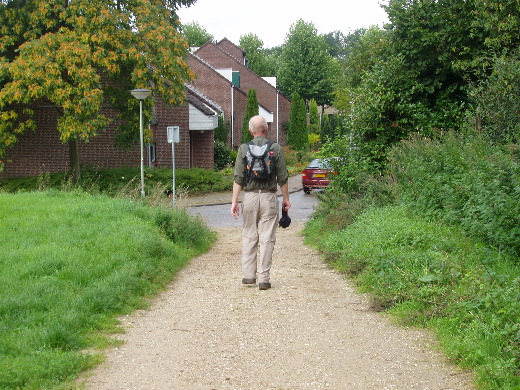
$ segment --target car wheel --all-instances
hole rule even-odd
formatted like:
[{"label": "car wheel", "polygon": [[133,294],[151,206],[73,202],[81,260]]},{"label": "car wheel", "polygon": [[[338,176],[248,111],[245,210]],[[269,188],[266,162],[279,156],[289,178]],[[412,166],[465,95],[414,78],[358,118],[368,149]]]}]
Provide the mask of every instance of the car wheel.
[{"label": "car wheel", "polygon": [[303,190],[305,194],[310,194],[311,190],[311,188],[309,187],[303,187]]}]

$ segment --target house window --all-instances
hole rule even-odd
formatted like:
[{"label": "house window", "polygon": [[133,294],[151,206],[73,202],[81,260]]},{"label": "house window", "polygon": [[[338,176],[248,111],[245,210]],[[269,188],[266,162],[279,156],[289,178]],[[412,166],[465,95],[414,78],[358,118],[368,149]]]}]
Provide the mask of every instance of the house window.
[{"label": "house window", "polygon": [[156,143],[153,143],[149,144],[149,165],[150,165],[156,162],[157,157],[156,154]]}]

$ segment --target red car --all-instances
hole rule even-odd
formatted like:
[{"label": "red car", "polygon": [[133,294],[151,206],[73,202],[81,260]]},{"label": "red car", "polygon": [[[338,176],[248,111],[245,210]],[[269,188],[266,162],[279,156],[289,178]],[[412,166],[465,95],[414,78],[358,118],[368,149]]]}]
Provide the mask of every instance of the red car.
[{"label": "red car", "polygon": [[308,165],[302,172],[302,184],[303,190],[306,194],[310,193],[312,189],[325,188],[329,185],[330,181],[330,175],[334,173],[332,169],[329,165],[326,159],[313,159]]}]

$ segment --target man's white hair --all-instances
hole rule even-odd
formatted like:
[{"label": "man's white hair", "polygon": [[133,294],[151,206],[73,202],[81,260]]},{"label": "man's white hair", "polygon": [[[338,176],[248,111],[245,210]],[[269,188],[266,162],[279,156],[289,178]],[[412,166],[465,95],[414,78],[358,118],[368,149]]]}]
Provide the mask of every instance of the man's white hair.
[{"label": "man's white hair", "polygon": [[266,134],[268,128],[267,123],[265,118],[259,115],[255,116],[253,116],[249,121],[249,128],[253,134]]}]

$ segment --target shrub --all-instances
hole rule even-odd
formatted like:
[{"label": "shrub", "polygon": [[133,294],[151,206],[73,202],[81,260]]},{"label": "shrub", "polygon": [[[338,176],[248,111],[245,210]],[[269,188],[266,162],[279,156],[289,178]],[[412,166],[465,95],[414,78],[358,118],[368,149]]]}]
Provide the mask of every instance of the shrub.
[{"label": "shrub", "polygon": [[314,220],[305,229],[308,243],[311,237],[329,263],[338,270],[351,276],[362,291],[370,294],[375,309],[388,309],[404,323],[412,325],[427,326],[437,330],[441,343],[450,357],[463,366],[474,369],[483,385],[481,389],[517,389],[520,384],[519,368],[520,360],[520,303],[520,269],[512,257],[488,248],[480,242],[465,235],[461,228],[426,220],[411,206],[368,208],[351,226],[323,235],[323,218]]},{"label": "shrub", "polygon": [[[101,193],[113,196],[138,196],[140,183],[140,167],[124,167],[126,168],[103,169],[93,168],[83,169],[82,178],[78,187],[91,193]],[[232,190],[232,177],[223,173],[197,168],[190,169],[176,169],[176,187],[191,194]],[[33,191],[41,189],[51,189],[68,190],[75,187],[67,173],[58,173],[56,174],[47,174],[37,177],[18,179],[11,179],[0,181],[0,190],[7,192],[14,192]],[[145,168],[145,187],[148,194],[157,188],[170,188],[172,184],[172,170],[168,168]]]},{"label": "shrub", "polygon": [[498,248],[516,256],[520,256],[520,174],[517,145],[507,148],[491,145],[478,137],[464,137],[451,133],[439,141],[417,138],[403,142],[390,153],[392,175],[397,179],[404,201],[413,203],[418,211],[437,218],[445,222],[462,226],[472,236],[484,240],[487,244]]},{"label": "shrub", "polygon": [[225,168],[234,163],[231,154],[231,149],[227,145],[227,144],[221,141],[214,141],[214,165],[216,170],[220,170]]}]

